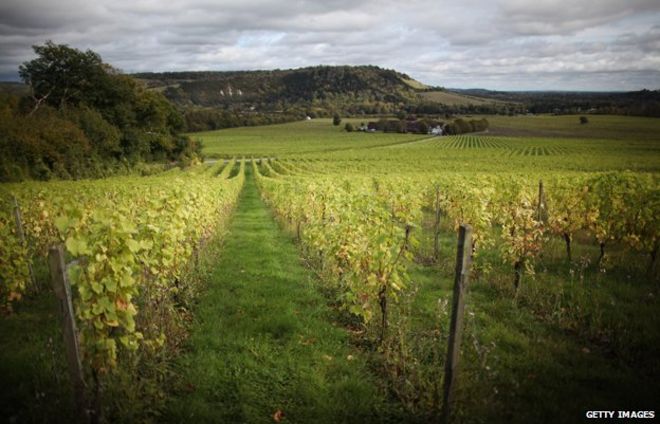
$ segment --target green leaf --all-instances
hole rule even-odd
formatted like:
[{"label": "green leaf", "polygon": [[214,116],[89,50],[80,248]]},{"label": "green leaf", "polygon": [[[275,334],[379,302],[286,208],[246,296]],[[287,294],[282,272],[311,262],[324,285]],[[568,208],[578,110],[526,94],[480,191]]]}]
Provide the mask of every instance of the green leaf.
[{"label": "green leaf", "polygon": [[70,225],[71,221],[70,220],[67,216],[62,215],[55,218],[54,223],[55,227],[57,228],[60,233],[64,234]]},{"label": "green leaf", "polygon": [[86,241],[82,239],[78,239],[71,237],[66,239],[65,245],[67,249],[72,255],[76,257],[85,255],[90,253],[90,250],[88,246]]},{"label": "green leaf", "polygon": [[129,239],[125,241],[128,248],[131,252],[136,253],[140,251],[141,249],[141,244],[136,241],[132,239]]},{"label": "green leaf", "polygon": [[103,287],[99,282],[93,281],[90,284],[91,287],[93,292],[97,294],[101,294],[103,291]]},{"label": "green leaf", "polygon": [[134,278],[128,273],[123,273],[121,277],[120,278],[119,284],[121,288],[129,287],[134,284]]}]

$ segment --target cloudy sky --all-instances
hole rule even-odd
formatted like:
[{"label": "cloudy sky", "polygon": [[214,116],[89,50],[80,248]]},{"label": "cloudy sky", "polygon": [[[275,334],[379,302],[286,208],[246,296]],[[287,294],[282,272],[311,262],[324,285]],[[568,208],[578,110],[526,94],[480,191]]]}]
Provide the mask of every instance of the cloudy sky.
[{"label": "cloudy sky", "polygon": [[105,61],[125,71],[229,70],[291,68],[314,65],[371,64],[398,70],[428,84],[449,87],[512,90],[613,90],[660,89],[660,0],[652,0],[311,0],[3,0],[0,4],[0,80],[17,80],[17,65],[34,57],[30,46],[49,40],[99,52]]}]

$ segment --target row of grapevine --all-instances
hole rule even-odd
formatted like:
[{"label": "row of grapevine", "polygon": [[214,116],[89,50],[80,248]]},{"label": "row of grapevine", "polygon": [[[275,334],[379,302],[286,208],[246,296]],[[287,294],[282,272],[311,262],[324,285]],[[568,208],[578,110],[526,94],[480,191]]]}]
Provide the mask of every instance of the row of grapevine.
[{"label": "row of grapevine", "polygon": [[200,242],[222,227],[236,201],[244,180],[243,162],[237,177],[226,179],[234,164],[233,160],[220,172],[220,166],[197,172],[177,172],[173,175],[138,178],[113,178],[105,180],[73,182],[29,183],[8,186],[8,190],[23,206],[24,226],[28,244],[17,247],[17,240],[4,212],[0,214],[0,230],[7,241],[0,252],[2,283],[0,291],[5,309],[21,297],[27,286],[26,261],[31,257],[38,261],[45,257],[50,246],[63,241],[68,258],[73,264],[68,271],[74,294],[73,300],[84,359],[97,371],[106,371],[116,365],[118,349],[135,350],[142,341],[151,345],[163,343],[162,323],[152,320],[141,320],[142,326],[135,325],[138,309],[163,304],[179,291],[182,274],[195,254]]},{"label": "row of grapevine", "polygon": [[[650,254],[652,267],[658,250],[660,196],[657,178],[650,174],[624,172],[586,174],[568,177],[560,173],[546,176],[543,198],[539,200],[538,177],[503,174],[472,174],[442,173],[401,176],[376,176],[331,174],[277,173],[292,167],[265,163],[257,176],[264,198],[282,219],[293,226],[309,256],[318,259],[320,267],[330,281],[334,281],[342,288],[344,306],[368,322],[380,307],[385,325],[387,296],[396,296],[407,284],[405,258],[409,258],[416,244],[416,234],[423,230],[422,217],[431,210],[437,220],[449,220],[455,229],[464,222],[474,228],[473,249],[477,268],[488,266],[478,260],[484,248],[497,248],[502,260],[514,268],[516,287],[524,272],[533,273],[535,260],[543,250],[549,237],[562,237],[566,242],[569,256],[571,240],[578,231],[590,234],[603,248],[610,243],[622,244],[632,252]],[[433,232],[440,231],[435,224]]]},{"label": "row of grapevine", "polygon": [[558,237],[565,240],[569,263],[571,259],[571,242],[577,233],[589,234],[601,247],[601,260],[606,244],[622,244],[629,252],[649,255],[652,268],[657,252],[660,226],[656,217],[660,211],[660,194],[657,178],[650,174],[623,172],[566,176],[558,173],[544,177],[545,189],[541,194],[537,188],[538,177],[519,176],[504,174],[467,176],[454,174],[442,174],[430,177],[431,185],[419,180],[419,185],[428,187],[424,202],[426,208],[437,211],[445,218],[451,220],[455,229],[462,223],[470,223],[475,230],[475,253],[478,257],[481,248],[497,245],[503,260],[510,263],[519,273],[524,268],[531,273],[534,267],[534,260],[542,251],[549,237]]},{"label": "row of grapevine", "polygon": [[[370,181],[364,180],[355,183],[345,180],[339,181],[335,178],[273,178],[262,175],[255,165],[255,174],[265,200],[283,220],[295,225],[299,229],[304,226],[304,231],[299,233],[309,256],[318,260],[321,272],[327,280],[335,282],[341,289],[341,301],[353,313],[361,317],[367,322],[373,319],[379,310],[385,318],[387,311],[387,301],[405,287],[407,279],[405,272],[405,258],[410,259],[409,246],[413,241],[407,228],[392,224],[394,218],[403,222],[411,222],[415,219],[406,217],[405,202],[401,202],[395,210],[390,210],[386,204],[373,201],[373,188]],[[274,175],[271,167],[267,163],[264,167],[268,175]]]}]

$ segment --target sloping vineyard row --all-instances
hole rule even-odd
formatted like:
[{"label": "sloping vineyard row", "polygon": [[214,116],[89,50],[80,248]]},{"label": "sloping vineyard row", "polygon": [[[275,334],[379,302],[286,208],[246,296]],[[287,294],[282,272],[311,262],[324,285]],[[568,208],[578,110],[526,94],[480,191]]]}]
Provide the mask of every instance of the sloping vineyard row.
[{"label": "sloping vineyard row", "polygon": [[8,186],[8,196],[15,196],[21,206],[27,242],[23,243],[18,239],[11,210],[4,206],[0,212],[0,231],[4,242],[0,252],[2,306],[7,311],[28,290],[29,278],[27,267],[28,261],[44,262],[52,245],[63,241],[67,257],[73,264],[68,271],[74,294],[73,300],[85,360],[96,370],[107,370],[116,364],[118,348],[135,350],[142,341],[152,344],[163,343],[163,336],[157,322],[146,322],[142,329],[135,325],[138,309],[161,304],[163,299],[173,297],[179,292],[182,274],[195,254],[200,242],[222,227],[236,200],[244,179],[242,162],[237,177],[226,179],[235,165],[234,160],[225,166],[221,164],[196,168],[191,172],[173,171],[175,175],[131,178],[126,177],[93,181],[15,184]]},{"label": "sloping vineyard row", "polygon": [[[501,259],[512,266],[516,286],[525,272],[533,273],[535,262],[550,237],[563,239],[570,259],[573,238],[578,232],[590,234],[604,254],[611,244],[621,245],[631,254],[646,254],[649,258],[649,268],[653,268],[658,249],[660,198],[657,177],[649,174],[625,172],[574,175],[552,174],[544,177],[545,189],[539,200],[538,177],[507,174],[467,175],[447,173],[422,173],[417,176],[372,176],[336,173],[332,175],[284,175],[277,172],[277,165],[263,164],[256,172],[263,196],[281,218],[295,229],[309,257],[316,259],[323,275],[342,290],[344,306],[368,323],[380,308],[384,316],[388,298],[394,297],[407,286],[406,260],[412,257],[420,231],[431,231],[437,242],[440,220],[451,222],[455,230],[461,222],[470,224],[474,230],[474,252],[476,267],[486,266],[479,255],[486,248],[497,250]],[[436,221],[430,228],[422,222],[426,213]]]}]

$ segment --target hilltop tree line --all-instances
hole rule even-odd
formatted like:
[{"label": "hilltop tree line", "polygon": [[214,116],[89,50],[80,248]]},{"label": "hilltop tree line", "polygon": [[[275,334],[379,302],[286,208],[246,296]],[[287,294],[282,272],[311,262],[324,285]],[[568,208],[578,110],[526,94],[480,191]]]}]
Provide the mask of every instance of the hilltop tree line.
[{"label": "hilltop tree line", "polygon": [[223,107],[229,105],[246,106],[259,104],[259,110],[281,112],[285,105],[331,105],[335,107],[345,104],[394,103],[404,104],[416,99],[417,95],[415,90],[402,82],[402,78],[410,78],[406,75],[373,66],[317,66],[292,70],[225,72],[142,73],[135,76],[146,81],[152,87],[163,87],[167,97],[181,105],[195,105],[203,107]]},{"label": "hilltop tree line", "polygon": [[32,48],[38,57],[22,64],[19,69],[20,78],[30,87],[29,96],[6,94],[0,98],[0,181],[13,181],[28,178],[45,179],[56,178],[81,178],[107,175],[126,170],[142,162],[157,161],[193,161],[200,155],[201,146],[179,133],[186,127],[183,116],[162,94],[147,89],[141,82],[120,72],[104,62],[98,54],[89,50],[83,52],[65,45],[49,42]]}]

